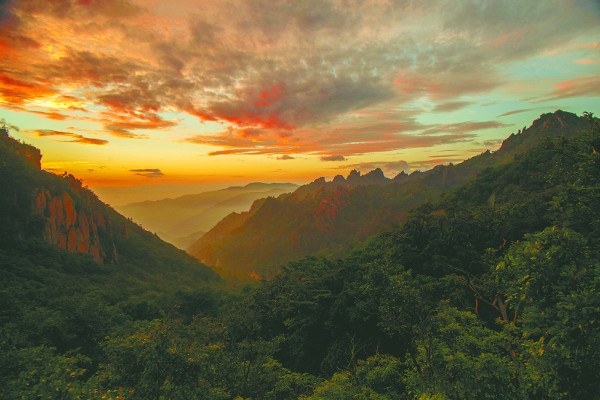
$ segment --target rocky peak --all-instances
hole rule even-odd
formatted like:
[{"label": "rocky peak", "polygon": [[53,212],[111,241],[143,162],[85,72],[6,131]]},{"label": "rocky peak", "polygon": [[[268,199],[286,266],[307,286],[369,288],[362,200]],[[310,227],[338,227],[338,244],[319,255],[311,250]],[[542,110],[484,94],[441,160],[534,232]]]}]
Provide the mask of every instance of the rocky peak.
[{"label": "rocky peak", "polygon": [[398,182],[399,182],[403,181],[408,178],[409,175],[406,172],[402,171],[396,175],[393,179],[393,181]]},{"label": "rocky peak", "polygon": [[357,184],[361,176],[361,173],[355,169],[353,169],[349,174],[346,179],[347,182],[351,184]]},{"label": "rocky peak", "polygon": [[[533,122],[530,128],[540,128],[542,127],[548,129],[566,129],[570,126],[577,125],[580,123],[580,118],[575,114],[561,110],[558,110],[553,113],[547,113],[540,115],[540,117]],[[523,131],[527,130],[524,127]]]},{"label": "rocky peak", "polygon": [[521,153],[533,147],[544,137],[554,137],[562,135],[569,136],[578,134],[587,130],[590,126],[589,121],[579,117],[576,114],[560,110],[558,110],[553,113],[547,113],[543,114],[528,127],[519,130],[516,134],[512,133],[508,138],[504,140],[501,147],[498,152],[511,155]]},{"label": "rocky peak", "polygon": [[332,183],[336,185],[346,184],[346,179],[341,175],[336,175],[333,180]]},{"label": "rocky peak", "polygon": [[378,184],[380,185],[385,184],[390,182],[389,178],[385,177],[383,171],[379,168],[377,168],[364,175],[361,178],[362,184],[367,185]]}]

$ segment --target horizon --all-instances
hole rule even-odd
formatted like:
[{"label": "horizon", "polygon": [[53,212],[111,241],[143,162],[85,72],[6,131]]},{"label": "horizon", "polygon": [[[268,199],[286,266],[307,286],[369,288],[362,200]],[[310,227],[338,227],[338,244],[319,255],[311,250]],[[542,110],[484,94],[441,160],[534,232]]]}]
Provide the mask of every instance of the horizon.
[{"label": "horizon", "polygon": [[[430,164],[420,168],[414,168],[410,170],[400,170],[391,175],[386,173],[384,169],[376,165],[366,165],[372,169],[363,169],[360,165],[348,170],[346,174],[340,173],[333,175],[314,177],[307,181],[261,181],[251,180],[239,182],[225,182],[213,185],[208,184],[200,185],[192,183],[184,186],[152,184],[142,184],[134,186],[101,187],[88,187],[98,195],[103,202],[117,208],[135,203],[173,199],[188,195],[193,195],[236,187],[244,187],[255,183],[274,184],[293,184],[299,187],[320,179],[330,182],[337,176],[342,176],[346,179],[351,171],[357,171],[360,176],[380,168],[386,178],[392,179],[397,175],[403,173],[411,174],[415,172],[428,171],[437,166],[459,164],[471,158],[489,151],[493,153],[501,148],[501,143],[472,156],[455,162]],[[43,167],[43,152],[42,154],[42,170],[57,175],[62,175],[57,171],[51,171]],[[542,113],[541,116],[554,113]],[[504,140],[514,133],[512,133],[504,138]],[[87,186],[83,179],[81,183]],[[70,173],[65,170],[64,174]],[[565,110],[556,110],[556,112]]]},{"label": "horizon", "polygon": [[495,150],[504,139],[541,115],[559,109],[580,115],[585,111],[596,112],[600,103],[600,43],[600,5],[594,1],[562,1],[478,4],[470,2],[394,5],[383,0],[346,7],[340,1],[277,3],[266,7],[255,1],[220,2],[111,0],[104,2],[58,2],[53,4],[32,0],[24,2],[0,1],[0,47],[6,55],[0,62],[0,124],[6,124],[13,136],[41,149],[43,168],[55,173],[70,172],[112,205],[171,197],[255,182],[309,183],[317,178],[381,168],[387,177],[462,161],[488,150]]}]

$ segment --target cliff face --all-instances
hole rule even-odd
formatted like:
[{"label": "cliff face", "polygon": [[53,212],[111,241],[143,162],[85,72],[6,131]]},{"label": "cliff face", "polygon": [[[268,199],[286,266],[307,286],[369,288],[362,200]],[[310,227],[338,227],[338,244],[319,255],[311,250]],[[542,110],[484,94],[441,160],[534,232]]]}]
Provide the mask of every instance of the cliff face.
[{"label": "cliff face", "polygon": [[0,135],[0,221],[4,234],[22,237],[33,235],[39,237],[50,243],[72,252],[89,254],[99,263],[115,263],[118,259],[114,239],[116,234],[120,235],[124,233],[123,229],[114,229],[109,215],[110,209],[96,197],[94,193],[82,186],[81,182],[71,175],[57,176],[41,170],[41,152],[35,147],[19,142],[8,135],[6,128],[0,128]]},{"label": "cliff face", "polygon": [[47,190],[39,190],[34,196],[34,200],[32,204],[32,210],[34,214],[41,216],[44,220],[43,238],[50,243],[73,252],[89,254],[98,262],[116,262],[118,258],[113,240],[105,240],[103,244],[100,239],[102,234],[105,238],[112,238],[113,230],[110,219],[103,213],[98,201],[92,193],[82,188],[79,182],[70,175],[66,177],[71,187],[76,192],[77,205],[74,201],[73,197],[66,191],[59,195],[53,195]]},{"label": "cliff face", "polygon": [[38,149],[32,146],[25,146],[25,145],[17,150],[17,154],[22,156],[31,164],[41,170],[41,157],[42,159],[41,153]]},{"label": "cliff face", "polygon": [[[177,249],[116,212],[73,176],[65,174],[61,176],[40,169],[40,152],[34,147],[23,143],[10,137],[5,128],[0,126],[0,259],[5,260],[4,256],[7,251],[10,260],[16,254],[25,254],[31,249],[35,264],[51,269],[57,267],[67,270],[78,265],[92,266],[94,263],[81,257],[68,255],[52,247],[58,247],[75,254],[86,254],[98,263],[118,265],[119,277],[126,286],[134,287],[142,282],[155,282],[160,286],[166,282],[173,287],[196,287],[202,283],[219,281],[218,275],[181,250]],[[109,276],[118,269],[102,268]],[[41,240],[48,242],[51,246],[42,245]],[[35,249],[41,249],[42,253],[37,254]]]}]

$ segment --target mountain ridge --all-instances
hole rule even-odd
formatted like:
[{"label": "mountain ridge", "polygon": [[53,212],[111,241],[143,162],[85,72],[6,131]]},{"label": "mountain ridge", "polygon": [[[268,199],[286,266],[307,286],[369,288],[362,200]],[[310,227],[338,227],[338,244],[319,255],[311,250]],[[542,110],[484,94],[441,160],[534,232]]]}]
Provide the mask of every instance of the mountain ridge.
[{"label": "mountain ridge", "polygon": [[393,178],[386,178],[380,168],[363,175],[354,169],[347,177],[337,176],[330,182],[321,177],[291,193],[257,201],[247,212],[228,215],[187,249],[190,254],[207,264],[269,276],[281,265],[311,254],[342,255],[355,244],[391,225],[402,222],[408,211],[419,204],[436,199],[445,191],[462,183],[475,176],[487,167],[511,161],[532,147],[545,137],[579,134],[590,127],[588,120],[558,109],[555,113],[544,113],[529,126],[508,137],[500,148],[492,154],[489,150],[455,165],[439,165],[428,171],[418,171],[408,174],[403,171]]},{"label": "mountain ridge", "polygon": [[147,229],[157,233],[162,238],[181,248],[185,247],[187,238],[209,230],[219,221],[229,213],[250,208],[251,204],[256,200],[269,195],[276,195],[293,191],[298,186],[291,183],[272,183],[254,182],[243,186],[234,186],[218,190],[204,192],[197,194],[190,194],[166,199],[131,203],[117,208],[117,210],[143,225]]}]

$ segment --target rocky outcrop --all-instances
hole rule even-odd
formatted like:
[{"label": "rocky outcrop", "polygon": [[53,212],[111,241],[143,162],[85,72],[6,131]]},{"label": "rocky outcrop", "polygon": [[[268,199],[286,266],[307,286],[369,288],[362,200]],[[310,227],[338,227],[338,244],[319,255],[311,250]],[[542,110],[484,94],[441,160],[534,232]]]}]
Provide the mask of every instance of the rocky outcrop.
[{"label": "rocky outcrop", "polygon": [[406,172],[402,171],[396,175],[393,179],[394,182],[401,182],[407,179],[408,179],[409,175]]},{"label": "rocky outcrop", "polygon": [[391,181],[389,178],[385,177],[383,171],[379,168],[377,168],[362,176],[360,184],[365,185],[384,185],[390,183]]},{"label": "rocky outcrop", "polygon": [[33,165],[39,169],[41,168],[41,158],[42,158],[40,150],[32,146],[23,146],[22,148],[18,149],[17,153],[23,156],[27,159],[29,163]]},{"label": "rocky outcrop", "polygon": [[92,193],[81,187],[81,182],[69,175],[64,177],[76,193],[70,194],[66,191],[53,195],[47,190],[39,190],[34,196],[34,200],[32,205],[33,213],[43,217],[44,223],[43,238],[50,243],[72,252],[89,254],[98,262],[116,262],[118,257],[115,246],[112,240],[100,241],[101,235],[107,238],[113,237],[113,229],[109,218],[103,213],[101,207],[95,202],[99,202]]}]

